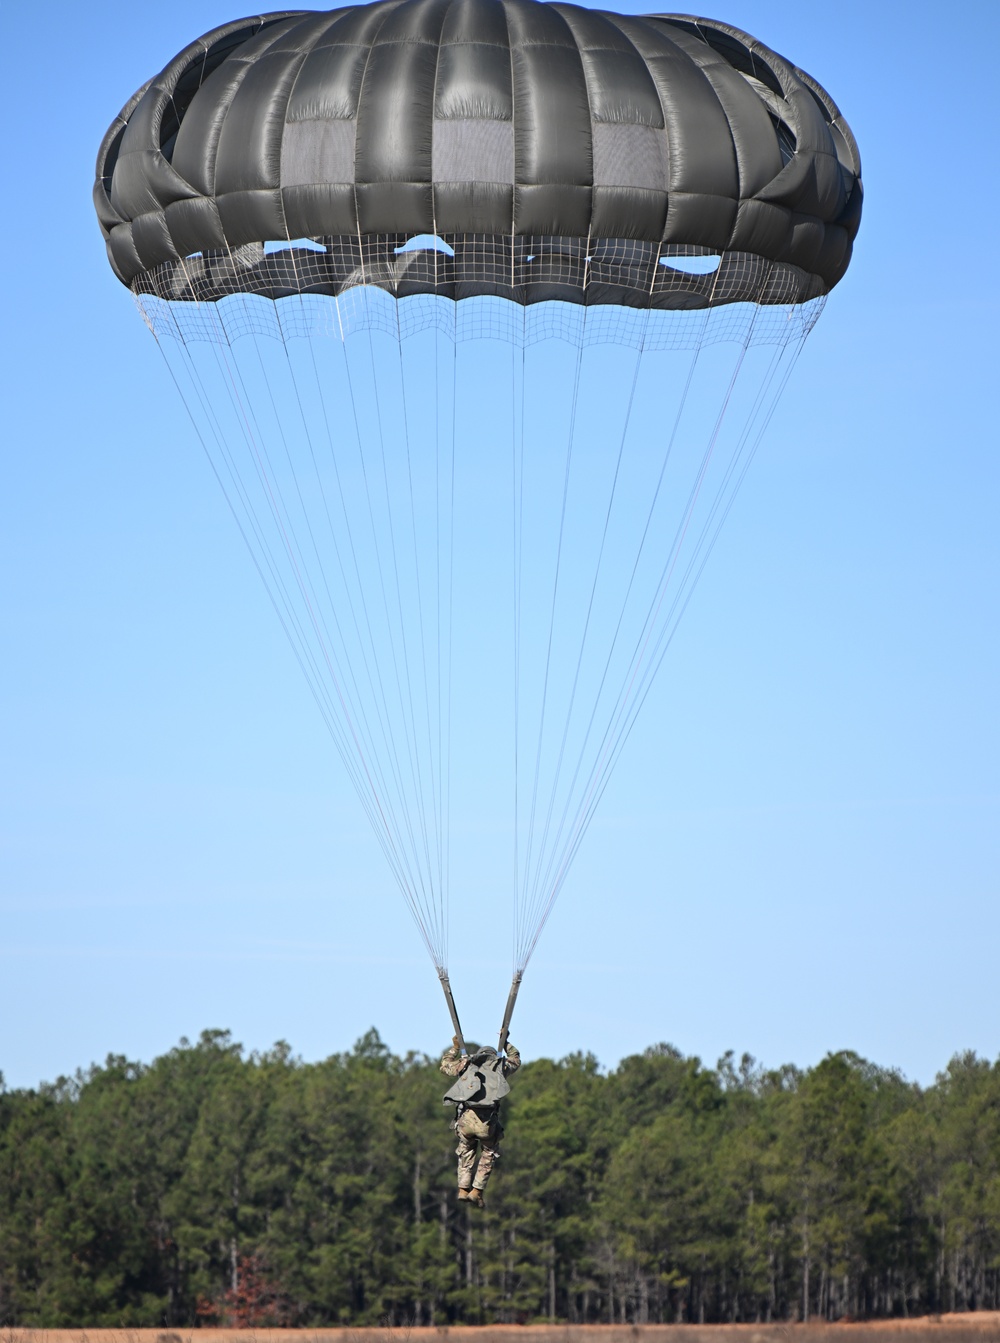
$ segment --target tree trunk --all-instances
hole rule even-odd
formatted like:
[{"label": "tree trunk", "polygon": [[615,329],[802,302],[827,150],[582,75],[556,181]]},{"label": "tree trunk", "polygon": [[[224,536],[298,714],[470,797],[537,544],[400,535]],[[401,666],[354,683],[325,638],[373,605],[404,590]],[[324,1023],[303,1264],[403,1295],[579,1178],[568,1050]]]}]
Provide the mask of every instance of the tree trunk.
[{"label": "tree trunk", "polygon": [[232,1204],[232,1235],[230,1245],[231,1288],[234,1294],[238,1289],[238,1222],[240,1206],[240,1191],[239,1170],[234,1173],[231,1198]]},{"label": "tree trunk", "polygon": [[419,1149],[415,1156],[415,1160],[413,1184],[413,1204],[415,1232],[414,1243],[415,1258],[417,1259],[417,1274],[414,1307],[414,1324],[419,1327],[423,1322],[422,1288],[423,1284],[419,1264],[419,1252],[418,1239],[421,1222],[421,1189],[420,1185],[421,1163],[421,1155]]}]

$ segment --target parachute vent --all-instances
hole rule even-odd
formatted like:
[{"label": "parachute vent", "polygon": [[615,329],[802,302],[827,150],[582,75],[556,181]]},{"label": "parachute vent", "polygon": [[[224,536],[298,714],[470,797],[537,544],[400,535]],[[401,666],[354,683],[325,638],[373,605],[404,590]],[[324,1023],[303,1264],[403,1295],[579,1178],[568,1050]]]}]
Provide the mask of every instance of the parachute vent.
[{"label": "parachute vent", "polygon": [[771,119],[775,129],[782,165],[787,165],[795,157],[797,141],[795,134],[791,127],[782,119],[772,114]]},{"label": "parachute vent", "polygon": [[311,238],[295,238],[297,239],[274,241],[265,241],[263,245],[264,254],[269,255],[298,248],[325,255],[326,249],[325,245]]},{"label": "parachute vent", "polygon": [[424,251],[437,251],[454,258],[455,250],[444,239],[434,234],[419,234],[409,239],[404,243],[394,248],[395,254]]},{"label": "parachute vent", "polygon": [[776,75],[767,62],[764,55],[766,49],[757,44],[750,46],[735,29],[731,29],[701,21],[688,21],[672,18],[672,25],[697,35],[706,45],[723,57],[733,69],[758,80],[779,97],[783,96],[783,89]]},{"label": "parachute vent", "polygon": [[717,271],[722,261],[721,255],[690,256],[670,255],[660,258],[660,265],[682,273],[697,275],[711,274]]}]

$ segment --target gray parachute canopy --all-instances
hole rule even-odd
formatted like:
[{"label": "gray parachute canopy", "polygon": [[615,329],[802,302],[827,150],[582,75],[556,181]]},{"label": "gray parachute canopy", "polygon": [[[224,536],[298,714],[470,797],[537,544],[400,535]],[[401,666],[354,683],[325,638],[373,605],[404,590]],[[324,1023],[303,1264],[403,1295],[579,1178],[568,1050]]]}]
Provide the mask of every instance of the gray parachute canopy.
[{"label": "gray parachute canopy", "polygon": [[[134,293],[446,992],[452,829],[488,806],[499,863],[507,819],[514,865],[514,972],[504,1031],[523,975],[805,339],[848,264],[863,202],[856,142],[832,100],[812,78],[743,32],[716,21],[677,15],[626,15],[539,0],[379,0],[325,12],[281,12],[228,23],[188,47],[132,97],[103,140],[94,195],[113,270]],[[501,1065],[474,1062],[448,1098],[488,1106],[507,1088]],[[462,843],[463,861],[479,863],[478,845]],[[470,800],[453,808],[453,782]]]},{"label": "gray parachute canopy", "polygon": [[[130,100],[103,139],[94,196],[112,267],[132,289],[170,299],[211,300],[233,292],[335,294],[363,282],[397,293],[498,294],[522,303],[550,300],[688,309],[738,301],[797,303],[825,294],[845,273],[861,214],[860,160],[852,133],[828,94],[809,76],[742,31],[705,19],[673,15],[630,16],[535,0],[380,0],[324,13],[284,12],[227,24],[186,48]],[[669,266],[673,257],[711,254],[723,259],[712,274],[691,275]],[[434,248],[400,254],[401,243],[434,234]],[[263,245],[276,241],[300,243],[275,256]]]},{"label": "gray parachute canopy", "polygon": [[505,1075],[503,1062],[492,1049],[482,1049],[470,1057],[468,1065],[444,1096],[444,1103],[477,1107],[489,1107],[497,1105],[511,1090]]}]

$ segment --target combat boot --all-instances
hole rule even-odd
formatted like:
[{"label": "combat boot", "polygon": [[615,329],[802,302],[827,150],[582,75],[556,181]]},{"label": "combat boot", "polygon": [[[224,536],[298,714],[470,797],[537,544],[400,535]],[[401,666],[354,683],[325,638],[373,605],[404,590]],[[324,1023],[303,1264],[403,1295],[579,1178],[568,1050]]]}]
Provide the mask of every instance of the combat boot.
[{"label": "combat boot", "polygon": [[476,1206],[481,1209],[485,1209],[485,1202],[483,1196],[482,1191],[474,1187],[466,1195],[467,1200]]},{"label": "combat boot", "polygon": [[471,1190],[459,1186],[457,1193],[458,1201],[468,1201],[471,1196]]}]

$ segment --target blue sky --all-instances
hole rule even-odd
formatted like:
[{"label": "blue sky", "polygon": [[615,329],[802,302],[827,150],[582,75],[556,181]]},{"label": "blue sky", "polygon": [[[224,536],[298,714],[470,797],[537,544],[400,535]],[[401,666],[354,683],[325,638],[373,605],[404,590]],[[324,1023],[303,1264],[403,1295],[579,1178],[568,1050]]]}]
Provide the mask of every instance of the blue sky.
[{"label": "blue sky", "polygon": [[[994,4],[965,7],[959,32],[927,4],[810,6],[735,0],[716,16],[746,29],[814,74],[839,102],[862,147],[867,207],[853,262],[807,348],[528,972],[512,1035],[528,1056],[592,1049],[605,1065],[661,1039],[713,1062],[725,1048],[805,1065],[846,1047],[928,1083],[956,1049],[1000,1053],[995,963],[999,943],[998,466],[995,396],[998,195],[993,106],[975,57],[1000,37]],[[394,1049],[437,1050],[450,1034],[433,972],[168,383],[157,349],[107,265],[90,201],[93,162],[103,130],[131,92],[191,39],[235,15],[220,3],[159,7],[55,5],[40,32],[37,11],[18,5],[7,19],[9,50],[38,56],[12,62],[4,83],[5,125],[19,137],[6,228],[2,688],[4,707],[0,891],[0,1066],[9,1085],[31,1085],[115,1052],[146,1059],[206,1027],[227,1026],[249,1048],[286,1038],[308,1059],[348,1047],[372,1023]],[[468,893],[452,928],[452,976],[470,1035],[494,1030],[509,978],[509,909],[491,894]]]}]

